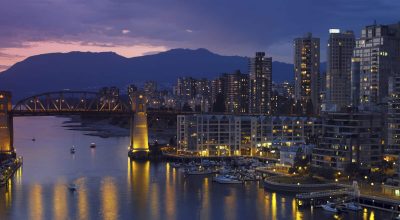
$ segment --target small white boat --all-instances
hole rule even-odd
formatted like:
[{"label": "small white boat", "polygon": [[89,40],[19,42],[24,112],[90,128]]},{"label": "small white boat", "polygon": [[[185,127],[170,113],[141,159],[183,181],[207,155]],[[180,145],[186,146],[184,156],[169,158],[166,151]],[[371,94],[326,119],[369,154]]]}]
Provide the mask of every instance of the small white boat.
[{"label": "small white boat", "polygon": [[200,168],[198,169],[189,169],[185,170],[185,174],[188,175],[206,175],[215,173],[215,172],[209,169]]},{"label": "small white boat", "polygon": [[332,202],[328,202],[324,205],[321,205],[322,208],[326,211],[337,213],[338,211],[338,210],[335,205],[336,204],[330,203]]},{"label": "small white boat", "polygon": [[76,184],[70,184],[69,186],[68,184],[68,189],[73,192],[77,190],[78,188]]},{"label": "small white boat", "polygon": [[72,148],[71,146],[70,152],[71,154],[75,154],[76,150],[74,146]]},{"label": "small white boat", "polygon": [[214,181],[221,184],[241,184],[244,182],[240,180],[233,176],[227,175],[219,175],[215,177],[214,176],[213,181]]},{"label": "small white boat", "polygon": [[346,209],[354,211],[358,211],[362,210],[362,207],[358,204],[354,202],[349,202],[351,203],[346,203],[344,204]]},{"label": "small white boat", "polygon": [[400,213],[398,216],[393,219],[397,220],[400,220]]},{"label": "small white boat", "polygon": [[90,146],[90,148],[96,148],[96,144],[95,143],[91,143]]}]

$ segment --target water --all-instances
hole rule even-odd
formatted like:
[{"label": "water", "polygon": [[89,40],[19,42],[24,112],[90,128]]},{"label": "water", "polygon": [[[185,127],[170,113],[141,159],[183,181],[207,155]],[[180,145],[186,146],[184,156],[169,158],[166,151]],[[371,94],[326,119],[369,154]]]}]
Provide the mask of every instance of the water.
[{"label": "water", "polygon": [[[195,177],[185,178],[181,172],[171,167],[166,163],[130,162],[127,156],[129,138],[110,138],[104,139],[85,135],[83,131],[71,131],[61,127],[66,118],[48,117],[14,118],[15,145],[18,155],[24,156],[24,165],[16,174],[9,187],[0,189],[0,219],[125,219],[263,219],[383,219],[388,218],[382,212],[366,210],[364,212],[336,215],[317,209],[297,210],[293,196],[272,192],[267,192],[256,183],[250,183],[243,185],[220,185],[212,182],[211,178]],[[76,183],[80,189],[74,193],[70,192],[67,187],[69,183]],[[78,152],[72,156],[69,151],[74,144]],[[89,147],[91,142],[95,142],[97,146],[94,150]],[[36,138],[35,143],[30,139]]]}]

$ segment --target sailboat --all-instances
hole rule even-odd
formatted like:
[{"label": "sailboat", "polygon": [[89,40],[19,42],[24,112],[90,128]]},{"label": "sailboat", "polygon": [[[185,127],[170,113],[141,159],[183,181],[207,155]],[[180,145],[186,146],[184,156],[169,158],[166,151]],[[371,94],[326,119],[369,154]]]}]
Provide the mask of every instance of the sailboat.
[{"label": "sailboat", "polygon": [[75,146],[72,146],[70,150],[71,155],[72,154],[75,154],[76,151]]}]

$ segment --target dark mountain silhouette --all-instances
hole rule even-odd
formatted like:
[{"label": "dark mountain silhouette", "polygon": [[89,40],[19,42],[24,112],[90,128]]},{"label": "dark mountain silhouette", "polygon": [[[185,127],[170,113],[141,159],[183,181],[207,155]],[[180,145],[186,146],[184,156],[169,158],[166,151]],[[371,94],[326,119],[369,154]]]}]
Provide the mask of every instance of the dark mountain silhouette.
[{"label": "dark mountain silhouette", "polygon": [[[224,56],[213,53],[205,49],[174,49],[156,54],[130,58],[124,57],[112,52],[104,52],[100,53],[84,52],[54,53],[32,56],[14,65],[0,74],[0,89],[13,91],[14,100],[35,94],[50,91],[57,91],[65,89],[78,90],[96,90],[104,86],[116,86],[122,89],[131,83],[140,85],[147,80],[156,80],[162,85],[171,85],[176,82],[177,77],[184,76],[190,76],[198,78],[205,77],[211,79],[217,77],[220,73],[232,72],[238,69],[246,73],[248,72],[248,58],[237,56]],[[280,82],[285,80],[293,81],[293,65],[280,62],[273,62],[273,81]]]}]

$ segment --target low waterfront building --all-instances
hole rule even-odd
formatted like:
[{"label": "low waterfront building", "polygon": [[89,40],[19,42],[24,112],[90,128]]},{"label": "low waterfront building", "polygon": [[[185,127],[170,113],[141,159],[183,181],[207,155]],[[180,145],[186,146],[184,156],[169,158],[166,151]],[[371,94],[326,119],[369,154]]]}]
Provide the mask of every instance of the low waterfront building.
[{"label": "low waterfront building", "polygon": [[315,167],[331,168],[335,170],[343,171],[349,163],[358,163],[361,167],[371,169],[379,167],[381,164],[383,153],[382,155],[384,141],[383,140],[383,132],[384,122],[381,114],[373,112],[359,112],[355,110],[351,110],[347,112],[328,112],[323,115],[322,120],[322,134],[319,139],[317,147],[313,149],[312,160],[312,165]]},{"label": "low waterfront building", "polygon": [[284,165],[294,166],[296,156],[297,156],[299,153],[302,158],[308,157],[306,156],[311,156],[312,152],[312,149],[316,146],[313,144],[308,144],[310,145],[303,144],[301,145],[297,145],[285,147],[281,147],[280,150],[280,162],[283,166]]},{"label": "low waterfront building", "polygon": [[211,114],[196,114],[192,115],[178,115],[177,120],[177,131],[178,151],[185,153],[189,152],[204,156],[219,155],[224,155],[228,156],[233,155],[247,155],[270,156],[274,154],[278,157],[277,150],[283,146],[289,146],[313,142],[317,134],[320,130],[320,123],[317,118],[300,117],[270,116],[262,115],[227,115],[221,114],[217,115]]}]

